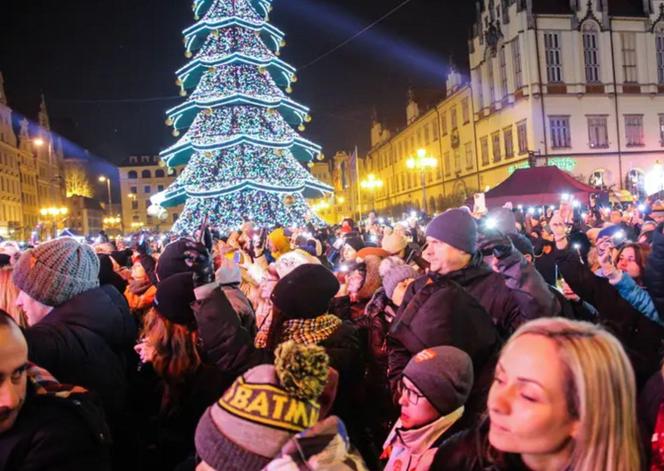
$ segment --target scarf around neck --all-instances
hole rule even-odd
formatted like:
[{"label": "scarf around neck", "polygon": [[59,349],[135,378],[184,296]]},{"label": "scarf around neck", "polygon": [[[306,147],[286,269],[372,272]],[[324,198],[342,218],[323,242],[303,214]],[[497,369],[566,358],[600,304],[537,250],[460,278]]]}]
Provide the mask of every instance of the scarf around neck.
[{"label": "scarf around neck", "polygon": [[330,314],[324,314],[313,319],[293,319],[289,320],[284,323],[281,335],[281,342],[292,340],[299,344],[317,344],[329,338],[338,328],[342,323],[341,319],[334,315]]}]

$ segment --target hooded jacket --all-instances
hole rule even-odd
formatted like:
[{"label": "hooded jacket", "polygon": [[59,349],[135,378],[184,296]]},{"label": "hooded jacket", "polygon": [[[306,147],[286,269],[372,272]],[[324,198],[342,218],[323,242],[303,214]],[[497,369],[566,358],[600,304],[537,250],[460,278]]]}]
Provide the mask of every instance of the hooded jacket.
[{"label": "hooded jacket", "polygon": [[31,361],[51,372],[58,380],[68,384],[78,384],[98,394],[101,398],[107,413],[117,412],[123,408],[127,389],[127,359],[131,352],[136,339],[136,326],[130,315],[126,300],[113,286],[105,285],[84,292],[55,308],[37,324],[26,329],[24,333],[29,347],[29,357]]}]

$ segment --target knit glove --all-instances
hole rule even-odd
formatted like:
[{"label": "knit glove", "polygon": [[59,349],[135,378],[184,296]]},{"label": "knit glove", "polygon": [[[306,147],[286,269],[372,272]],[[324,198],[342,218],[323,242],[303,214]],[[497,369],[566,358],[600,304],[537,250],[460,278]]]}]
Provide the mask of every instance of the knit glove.
[{"label": "knit glove", "polygon": [[482,235],[479,241],[479,249],[483,254],[487,254],[491,253],[495,257],[500,260],[505,258],[511,254],[514,248],[511,239],[506,235],[499,231],[494,230],[492,231],[485,231]]},{"label": "knit glove", "polygon": [[184,253],[185,259],[185,263],[192,268],[194,287],[198,287],[212,282],[213,280],[214,273],[212,261],[208,249],[202,243],[190,241],[186,243],[186,249]]}]

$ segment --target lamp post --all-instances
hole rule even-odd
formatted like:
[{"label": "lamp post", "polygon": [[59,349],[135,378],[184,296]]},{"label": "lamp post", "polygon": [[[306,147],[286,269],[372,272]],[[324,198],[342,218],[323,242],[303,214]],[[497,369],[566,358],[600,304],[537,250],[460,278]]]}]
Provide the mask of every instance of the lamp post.
[{"label": "lamp post", "polygon": [[366,179],[362,180],[360,183],[361,188],[365,190],[370,191],[372,195],[372,206],[375,211],[375,191],[380,188],[382,188],[384,184],[382,180],[378,179],[374,174],[369,174]]},{"label": "lamp post", "polygon": [[107,187],[108,201],[108,209],[109,217],[112,213],[111,190],[111,185],[110,178],[107,177],[103,175],[100,175],[98,179],[99,182],[103,183],[105,182]]},{"label": "lamp post", "polygon": [[427,170],[435,168],[437,165],[437,161],[434,157],[426,156],[426,149],[419,149],[417,152],[417,157],[408,159],[406,163],[408,169],[420,171],[420,181],[422,189],[423,209],[425,214],[428,214],[428,208],[426,196],[425,174]]}]

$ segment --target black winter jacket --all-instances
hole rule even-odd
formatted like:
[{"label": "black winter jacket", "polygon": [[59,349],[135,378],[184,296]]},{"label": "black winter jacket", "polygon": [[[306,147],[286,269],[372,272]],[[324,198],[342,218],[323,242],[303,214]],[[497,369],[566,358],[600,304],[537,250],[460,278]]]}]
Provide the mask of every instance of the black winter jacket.
[{"label": "black winter jacket", "polygon": [[35,395],[29,383],[26,401],[13,427],[8,431],[0,434],[0,470],[43,471],[79,471],[98,470],[102,471],[111,469],[109,451],[111,438],[101,408],[91,401],[88,394],[74,394],[66,398],[49,395],[41,396]]},{"label": "black winter jacket", "polygon": [[597,322],[601,324],[620,340],[634,368],[638,387],[642,386],[654,372],[659,370],[664,338],[664,327],[652,321],[631,306],[605,278],[596,276],[592,273],[587,265],[582,264],[577,253],[569,250],[556,250],[556,259],[560,272],[573,291],[583,300],[595,307],[598,312]]},{"label": "black winter jacket", "polygon": [[652,250],[648,258],[646,265],[644,279],[647,290],[651,297],[661,319],[664,319],[664,235],[658,229],[653,232],[652,246]]},{"label": "black winter jacket", "polygon": [[388,337],[388,377],[393,392],[395,392],[404,369],[410,358],[425,348],[443,345],[451,345],[463,350],[472,358],[475,375],[475,382],[467,404],[468,416],[476,416],[485,409],[487,392],[490,386],[497,357],[501,344],[499,335],[489,315],[476,299],[458,284],[446,277],[434,274],[426,276],[427,282],[413,297],[392,323]]},{"label": "black winter jacket", "polygon": [[[506,285],[502,276],[494,271],[482,261],[481,255],[476,254],[468,267],[443,275],[447,278],[459,284],[474,297],[478,300],[491,317],[501,337],[506,338],[524,321],[517,299]],[[427,281],[427,276],[423,276],[414,281],[409,287],[400,308],[401,313],[408,305],[410,300]]]},{"label": "black winter jacket", "polygon": [[136,339],[136,326],[130,314],[126,300],[113,286],[106,285],[84,292],[55,308],[37,324],[26,329],[24,333],[28,344],[29,360],[51,372],[61,383],[81,385],[99,395],[109,416],[123,409],[127,390],[127,357],[132,354],[132,349]]}]

